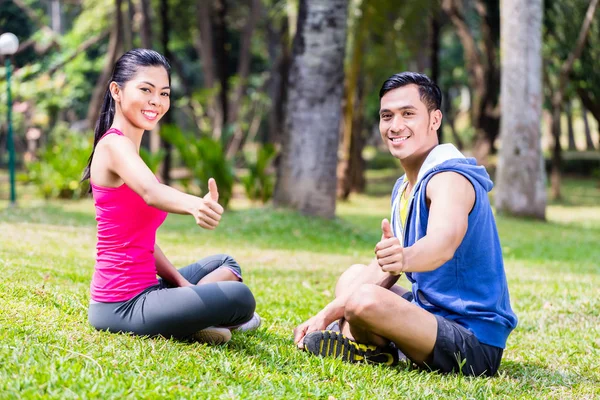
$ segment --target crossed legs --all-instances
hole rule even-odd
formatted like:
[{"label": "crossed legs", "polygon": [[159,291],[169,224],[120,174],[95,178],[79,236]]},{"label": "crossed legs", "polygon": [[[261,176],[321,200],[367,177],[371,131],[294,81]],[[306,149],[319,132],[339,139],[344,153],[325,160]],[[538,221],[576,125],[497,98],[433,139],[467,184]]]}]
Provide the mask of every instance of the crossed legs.
[{"label": "crossed legs", "polygon": [[378,266],[373,263],[367,266],[358,264],[352,266],[340,277],[336,286],[336,298],[345,298],[344,320],[340,326],[344,335],[362,343],[383,346],[391,341],[408,357],[414,362],[422,365],[430,360],[437,337],[437,320],[432,314],[413,304],[401,297],[407,290],[397,286],[393,286],[389,289],[373,283],[363,283],[357,286],[350,283],[364,280],[358,277],[364,274],[375,276],[382,274],[377,280],[381,280],[385,274],[379,270]]}]

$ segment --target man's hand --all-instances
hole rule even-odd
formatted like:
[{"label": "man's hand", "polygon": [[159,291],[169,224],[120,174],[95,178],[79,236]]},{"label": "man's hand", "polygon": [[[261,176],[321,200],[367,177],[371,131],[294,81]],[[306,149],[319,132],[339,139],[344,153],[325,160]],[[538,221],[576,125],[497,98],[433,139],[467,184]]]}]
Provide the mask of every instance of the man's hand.
[{"label": "man's hand", "polygon": [[294,329],[294,342],[301,350],[304,346],[302,341],[305,336],[310,333],[316,331],[324,330],[327,326],[328,322],[318,314],[303,323],[298,326]]},{"label": "man's hand", "polygon": [[206,229],[212,230],[216,228],[219,223],[224,210],[222,206],[218,202],[219,195],[216,181],[212,178],[210,178],[208,183],[209,191],[204,197],[194,216],[198,225]]},{"label": "man's hand", "polygon": [[393,275],[399,275],[404,272],[405,264],[402,244],[398,238],[394,237],[388,219],[382,219],[382,237],[380,242],[376,245],[375,250],[377,261],[383,272],[387,272]]}]

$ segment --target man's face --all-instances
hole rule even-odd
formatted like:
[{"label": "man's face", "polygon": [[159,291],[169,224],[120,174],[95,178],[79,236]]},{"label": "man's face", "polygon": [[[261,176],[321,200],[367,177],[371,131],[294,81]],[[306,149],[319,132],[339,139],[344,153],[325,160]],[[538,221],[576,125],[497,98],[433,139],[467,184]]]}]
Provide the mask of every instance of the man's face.
[{"label": "man's face", "polygon": [[413,156],[418,156],[427,152],[438,143],[437,130],[440,126],[442,114],[439,110],[429,112],[426,106],[421,100],[417,85],[411,84],[388,91],[380,100],[380,120],[379,127],[382,138],[387,145],[391,154],[402,161],[408,160]]}]

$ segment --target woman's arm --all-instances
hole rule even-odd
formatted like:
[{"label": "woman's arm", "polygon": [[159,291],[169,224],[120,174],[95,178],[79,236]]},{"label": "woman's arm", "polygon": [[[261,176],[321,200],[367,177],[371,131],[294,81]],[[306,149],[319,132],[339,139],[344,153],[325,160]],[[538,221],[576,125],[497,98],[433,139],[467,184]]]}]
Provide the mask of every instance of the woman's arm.
[{"label": "woman's arm", "polygon": [[154,251],[155,263],[158,275],[165,280],[179,287],[190,286],[194,285],[188,282],[166,257],[160,248],[157,244],[154,245]]},{"label": "woman's arm", "polygon": [[133,142],[124,136],[110,135],[101,141],[98,146],[102,146],[108,152],[107,168],[119,177],[150,206],[172,213],[193,215],[196,220],[197,224],[207,229],[214,229],[220,221],[223,209],[218,203],[218,194],[216,184],[213,179],[209,184],[210,192],[202,198],[184,193],[160,183],[152,172],[141,159]]}]

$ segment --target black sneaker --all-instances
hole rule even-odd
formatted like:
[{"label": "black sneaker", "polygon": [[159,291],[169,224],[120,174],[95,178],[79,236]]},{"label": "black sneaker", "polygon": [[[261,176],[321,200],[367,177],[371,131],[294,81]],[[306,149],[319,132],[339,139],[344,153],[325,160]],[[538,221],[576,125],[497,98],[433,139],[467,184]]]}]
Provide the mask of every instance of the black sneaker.
[{"label": "black sneaker", "polygon": [[346,337],[340,333],[332,331],[317,331],[306,335],[303,341],[305,350],[313,354],[323,356],[328,356],[336,358],[340,358],[344,361],[354,363],[359,362],[376,363],[388,365],[396,365],[398,362],[398,351],[390,346],[382,347],[371,345],[362,344]]}]

